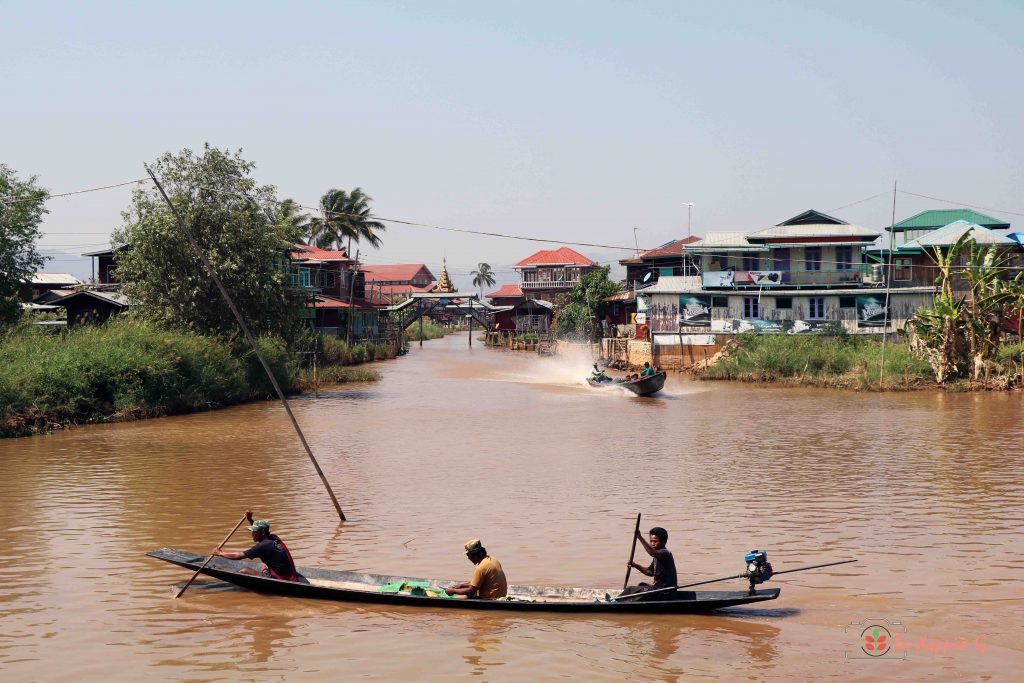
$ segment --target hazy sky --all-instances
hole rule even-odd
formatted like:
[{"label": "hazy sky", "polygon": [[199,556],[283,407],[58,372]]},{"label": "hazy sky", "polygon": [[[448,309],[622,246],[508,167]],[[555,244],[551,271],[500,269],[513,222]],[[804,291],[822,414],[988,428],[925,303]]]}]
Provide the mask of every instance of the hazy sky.
[{"label": "hazy sky", "polygon": [[[827,211],[891,189],[894,180],[909,191],[1005,210],[994,214],[1024,226],[1024,88],[1024,2],[743,3],[471,2],[262,3],[52,3],[4,2],[0,19],[0,160],[58,193],[143,177],[143,163],[165,152],[211,145],[243,149],[259,180],[310,206],[330,187],[364,187],[381,216],[495,232],[631,246],[635,226],[641,247],[653,247],[686,233],[686,202],[693,202],[693,232],[760,229],[811,207]],[[426,262],[435,270],[446,254],[457,284],[468,286],[467,272],[480,260],[493,264],[502,282],[514,280],[508,265],[544,246],[391,225],[371,262]],[[128,200],[130,187],[51,201],[43,247],[75,254],[104,244]],[[843,219],[877,228],[889,223],[892,194],[834,212]],[[926,208],[948,208],[952,205],[899,195],[896,220]],[[59,260],[45,269],[89,273],[82,261]],[[629,253],[579,249],[606,261]]]}]

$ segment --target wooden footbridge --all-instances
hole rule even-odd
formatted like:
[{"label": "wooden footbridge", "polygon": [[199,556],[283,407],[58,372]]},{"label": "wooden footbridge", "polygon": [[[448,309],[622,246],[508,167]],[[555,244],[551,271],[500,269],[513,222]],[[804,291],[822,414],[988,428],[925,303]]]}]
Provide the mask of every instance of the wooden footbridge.
[{"label": "wooden footbridge", "polygon": [[[470,322],[469,346],[472,346],[473,321],[477,322],[485,332],[492,327],[494,312],[498,309],[490,303],[481,300],[479,294],[472,292],[431,292],[412,294],[407,300],[384,309],[387,313],[386,327],[397,336],[403,335],[406,329],[411,325],[427,316],[447,314],[460,318],[467,318]],[[422,346],[422,337],[419,344]]]}]

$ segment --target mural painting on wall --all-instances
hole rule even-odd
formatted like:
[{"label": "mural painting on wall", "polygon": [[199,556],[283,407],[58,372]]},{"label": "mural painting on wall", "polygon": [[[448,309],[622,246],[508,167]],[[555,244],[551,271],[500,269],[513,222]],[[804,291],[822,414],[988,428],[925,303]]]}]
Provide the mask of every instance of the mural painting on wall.
[{"label": "mural painting on wall", "polygon": [[678,331],[679,310],[676,304],[652,304],[649,309],[648,314],[648,321],[653,332],[673,332]]},{"label": "mural painting on wall", "polygon": [[679,327],[710,327],[711,323],[711,296],[681,295],[679,299]]},{"label": "mural painting on wall", "polygon": [[876,328],[885,327],[889,318],[886,295],[882,294],[878,295],[856,296],[857,324],[859,328]]}]

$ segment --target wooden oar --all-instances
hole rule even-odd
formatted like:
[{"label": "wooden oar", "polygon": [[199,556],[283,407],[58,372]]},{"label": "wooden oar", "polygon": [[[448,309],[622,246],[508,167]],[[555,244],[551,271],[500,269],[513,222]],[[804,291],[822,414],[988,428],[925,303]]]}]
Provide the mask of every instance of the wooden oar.
[{"label": "wooden oar", "polygon": [[[615,601],[631,599],[643,596],[677,590],[683,588],[693,587],[732,579],[743,578],[748,578],[746,573],[740,574],[678,586],[664,588],[612,598]],[[840,561],[781,571],[773,573],[773,577],[783,574],[839,565],[856,562],[856,558],[850,560]]]},{"label": "wooden oar", "polygon": [[[212,559],[215,557],[211,554],[201,566],[175,596],[175,599],[180,598],[192,583]],[[243,522],[248,521],[252,524],[252,517],[249,511],[239,521],[231,531],[217,547],[218,550],[222,548],[242,524]]]},{"label": "wooden oar", "polygon": [[635,550],[637,543],[637,536],[639,532],[641,517],[641,513],[638,513],[636,523],[635,531],[633,537],[631,550],[627,570],[624,581],[623,590],[627,588],[632,565],[635,555]]}]

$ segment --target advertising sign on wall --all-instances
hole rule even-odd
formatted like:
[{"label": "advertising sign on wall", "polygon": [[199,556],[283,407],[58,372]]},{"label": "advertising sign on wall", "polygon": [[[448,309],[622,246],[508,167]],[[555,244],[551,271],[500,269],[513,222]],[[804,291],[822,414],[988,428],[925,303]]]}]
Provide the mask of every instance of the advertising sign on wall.
[{"label": "advertising sign on wall", "polygon": [[691,327],[710,327],[711,323],[711,296],[685,295],[681,295],[679,299],[679,325]]},{"label": "advertising sign on wall", "polygon": [[730,287],[734,285],[733,271],[705,271],[702,276],[703,286],[706,288],[710,287],[715,288]]},{"label": "advertising sign on wall", "polygon": [[724,332],[736,334],[746,332],[755,332],[761,334],[783,333],[788,334],[814,334],[824,325],[824,321],[787,320],[782,321],[753,319],[749,320],[737,319],[712,321],[711,330],[715,332]]},{"label": "advertising sign on wall", "polygon": [[875,295],[856,296],[857,324],[859,328],[881,328],[885,326],[888,318],[889,320],[888,307],[885,293]]}]

